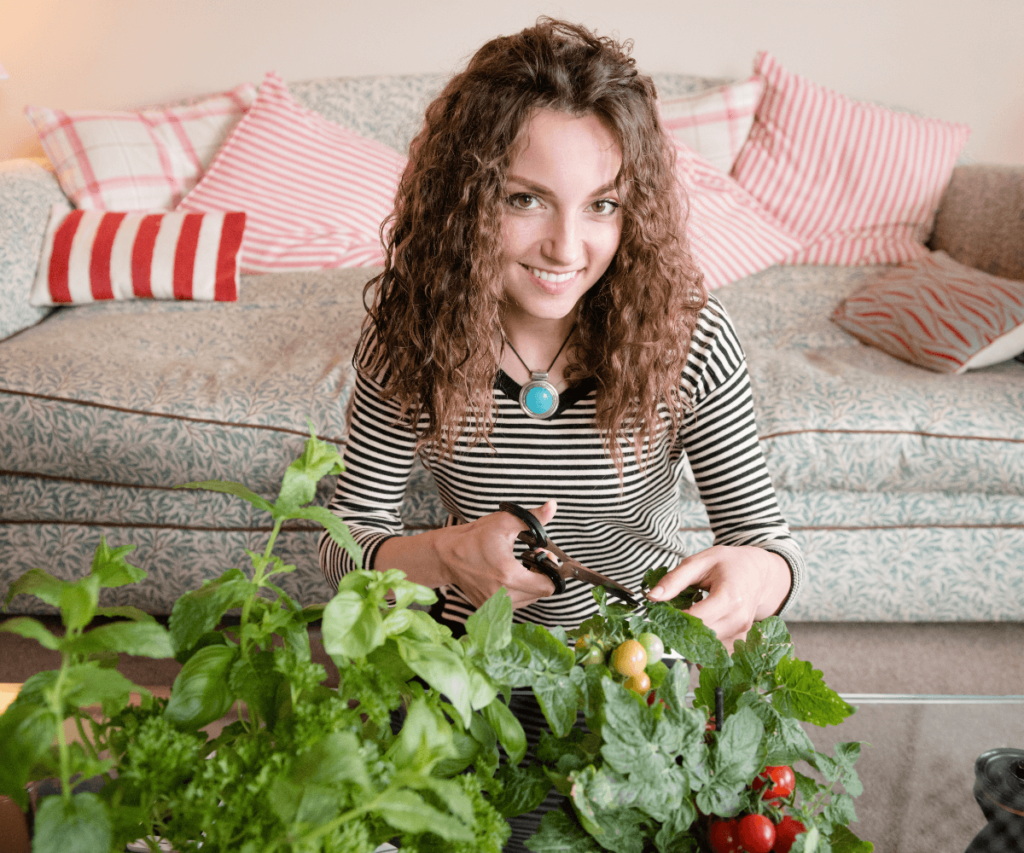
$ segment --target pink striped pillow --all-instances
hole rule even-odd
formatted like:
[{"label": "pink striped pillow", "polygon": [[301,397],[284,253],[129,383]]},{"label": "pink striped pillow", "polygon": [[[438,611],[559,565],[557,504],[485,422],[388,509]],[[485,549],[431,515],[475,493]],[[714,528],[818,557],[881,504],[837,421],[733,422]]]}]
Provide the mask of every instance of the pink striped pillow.
[{"label": "pink striped pillow", "polygon": [[29,300],[35,306],[75,305],[105,300],[129,300],[139,298],[217,301],[236,301],[238,290],[238,257],[247,216],[239,212],[216,214],[155,213],[151,214],[76,210],[69,212],[65,204],[52,207],[37,274]]},{"label": "pink striped pillow", "polygon": [[364,266],[383,263],[380,230],[382,222],[389,215],[406,158],[386,146],[364,138],[298,105],[277,73],[267,73],[253,106],[237,127],[200,182],[176,209],[189,212],[244,210],[248,215],[241,263],[243,272]]},{"label": "pink striped pillow", "polygon": [[1024,282],[1000,278],[960,264],[943,252],[934,252],[887,272],[860,288],[838,307],[831,318],[835,323],[861,340],[898,358],[938,372],[957,373],[992,365],[1024,353]]},{"label": "pink striped pillow", "polygon": [[216,153],[256,97],[256,88],[248,82],[229,92],[207,98],[191,105],[134,112],[88,111],[68,112],[29,105],[25,110],[54,169],[63,191],[78,208],[124,211],[171,210],[196,183]]},{"label": "pink striped pillow", "polygon": [[692,95],[659,100],[659,111],[663,126],[670,134],[706,159],[709,163],[725,173],[729,173],[750,131],[765,85],[763,78],[754,76],[745,81],[721,86]]},{"label": "pink striped pillow", "polygon": [[805,244],[803,249],[785,260],[794,264],[893,264],[922,256],[938,205],[970,130],[964,125],[898,113],[879,106],[853,100],[783,69],[771,54],[761,52],[755,59],[755,72],[766,78],[767,86],[746,146],[742,149],[732,172],[738,182]]},{"label": "pink striped pillow", "polygon": [[688,198],[689,212],[687,231],[691,250],[705,277],[705,285],[710,290],[769,267],[800,249],[801,243],[735,181],[677,140],[673,140],[677,151],[676,167],[678,178]]}]

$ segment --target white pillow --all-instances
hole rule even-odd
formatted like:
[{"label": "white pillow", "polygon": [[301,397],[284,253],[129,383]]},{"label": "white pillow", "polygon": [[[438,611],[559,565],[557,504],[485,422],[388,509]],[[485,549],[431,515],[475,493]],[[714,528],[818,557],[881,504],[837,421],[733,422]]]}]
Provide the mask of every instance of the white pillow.
[{"label": "white pillow", "polygon": [[673,136],[722,172],[729,173],[748,136],[766,83],[761,77],[754,76],[742,82],[725,85],[693,95],[659,100],[659,108],[663,126]]}]

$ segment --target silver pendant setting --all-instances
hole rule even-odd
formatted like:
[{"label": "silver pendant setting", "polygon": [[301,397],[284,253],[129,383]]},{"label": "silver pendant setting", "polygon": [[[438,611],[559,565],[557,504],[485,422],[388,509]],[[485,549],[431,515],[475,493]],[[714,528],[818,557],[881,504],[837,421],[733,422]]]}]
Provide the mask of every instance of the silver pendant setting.
[{"label": "silver pendant setting", "polygon": [[519,403],[525,414],[532,418],[539,419],[548,419],[557,411],[559,403],[559,395],[557,390],[548,380],[548,372],[533,371],[531,375],[531,381],[522,386],[519,397]]}]

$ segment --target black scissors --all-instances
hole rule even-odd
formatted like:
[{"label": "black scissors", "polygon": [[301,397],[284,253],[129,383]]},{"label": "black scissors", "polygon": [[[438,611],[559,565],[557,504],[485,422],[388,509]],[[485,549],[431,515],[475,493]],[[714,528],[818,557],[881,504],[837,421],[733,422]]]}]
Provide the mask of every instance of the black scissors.
[{"label": "black scissors", "polygon": [[[637,607],[641,605],[632,590],[601,574],[585,567],[578,561],[570,557],[548,538],[543,526],[534,515],[520,505],[509,502],[500,502],[499,509],[513,515],[528,526],[518,534],[517,539],[530,547],[520,558],[524,566],[533,571],[546,575],[554,583],[556,595],[565,592],[567,579],[572,578],[603,588],[632,606]],[[558,558],[558,563],[551,555]]]}]

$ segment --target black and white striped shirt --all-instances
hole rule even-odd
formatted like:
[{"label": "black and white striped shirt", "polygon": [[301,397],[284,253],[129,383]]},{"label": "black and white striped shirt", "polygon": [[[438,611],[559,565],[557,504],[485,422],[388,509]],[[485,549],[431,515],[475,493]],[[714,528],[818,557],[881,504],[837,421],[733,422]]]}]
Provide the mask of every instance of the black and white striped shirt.
[{"label": "black and white striped shirt", "polygon": [[[758,440],[745,358],[734,329],[720,302],[712,296],[698,319],[680,386],[692,404],[678,430],[664,429],[652,449],[646,470],[641,470],[629,442],[623,441],[624,464],[622,481],[595,425],[595,383],[588,381],[562,392],[557,413],[547,421],[528,417],[518,405],[519,386],[501,371],[495,384],[496,422],[490,443],[460,441],[452,458],[424,460],[449,516],[447,524],[467,522],[498,510],[501,500],[533,508],[552,498],[558,500],[557,514],[544,529],[564,551],[588,567],[638,591],[644,571],[662,566],[674,567],[687,554],[682,540],[679,486],[688,459],[718,545],[759,545],[786,558],[794,578],[786,606],[795,599],[803,570],[803,556],[780,513]],[[363,550],[364,567],[372,569],[379,544],[403,531],[399,512],[414,463],[415,435],[397,421],[397,403],[381,401],[377,383],[361,375],[357,380],[344,463],[330,509],[346,521]],[[591,586],[570,580],[566,590],[515,612],[516,620],[572,628],[597,610]],[[326,534],[320,540],[320,566],[332,587],[355,565]],[[464,623],[474,608],[454,585],[438,591],[444,602],[439,616],[445,623]],[[667,410],[661,411],[664,422],[670,424]]]}]

